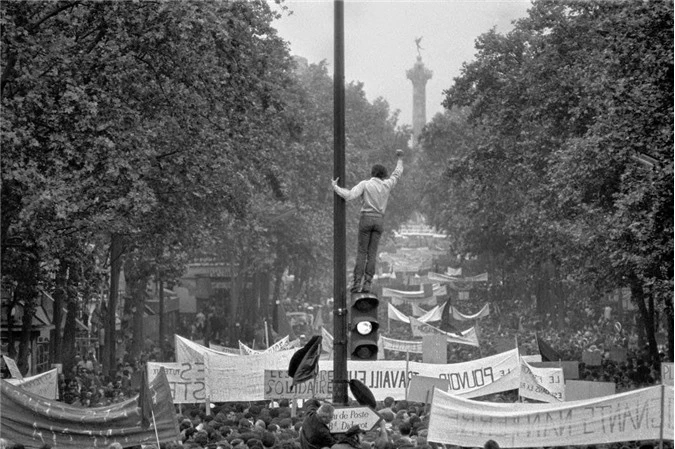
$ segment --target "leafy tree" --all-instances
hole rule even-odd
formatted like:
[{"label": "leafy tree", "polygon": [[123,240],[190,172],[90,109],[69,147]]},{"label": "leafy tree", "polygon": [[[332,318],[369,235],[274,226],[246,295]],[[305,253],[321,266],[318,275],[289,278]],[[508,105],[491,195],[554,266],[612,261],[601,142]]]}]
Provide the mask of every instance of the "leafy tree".
[{"label": "leafy tree", "polygon": [[[477,60],[465,64],[454,85],[447,90],[446,107],[469,107],[468,121],[475,127],[477,140],[468,154],[449,162],[445,175],[447,190],[453,192],[433,219],[447,228],[460,233],[463,249],[479,254],[501,255],[503,266],[512,272],[531,273],[531,288],[538,292],[540,309],[563,311],[565,296],[562,280],[571,278],[594,285],[599,292],[618,286],[630,286],[648,335],[651,355],[658,358],[653,326],[655,313],[660,310],[672,317],[672,55],[672,2],[534,2],[528,18],[520,20],[513,31],[503,36],[492,30],[477,39]],[[635,156],[645,152],[658,162],[651,174],[634,161]],[[427,142],[444,141],[443,131],[431,127]]]}]

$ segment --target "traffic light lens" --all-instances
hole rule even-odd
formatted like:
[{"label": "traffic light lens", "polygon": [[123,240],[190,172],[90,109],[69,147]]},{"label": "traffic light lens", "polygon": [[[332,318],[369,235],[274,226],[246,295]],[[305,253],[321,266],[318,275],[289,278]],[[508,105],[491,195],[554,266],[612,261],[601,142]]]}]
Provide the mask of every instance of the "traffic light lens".
[{"label": "traffic light lens", "polygon": [[367,321],[362,321],[364,322],[360,322],[356,325],[356,329],[359,334],[364,335],[364,336],[369,334],[373,331],[373,327],[371,323]]},{"label": "traffic light lens", "polygon": [[354,304],[354,308],[360,312],[369,312],[374,310],[378,307],[379,301],[377,298],[371,297],[367,297],[357,300]]},{"label": "traffic light lens", "polygon": [[358,359],[367,360],[369,360],[375,356],[376,352],[373,351],[370,346],[361,346],[356,349],[356,350],[354,354]]}]

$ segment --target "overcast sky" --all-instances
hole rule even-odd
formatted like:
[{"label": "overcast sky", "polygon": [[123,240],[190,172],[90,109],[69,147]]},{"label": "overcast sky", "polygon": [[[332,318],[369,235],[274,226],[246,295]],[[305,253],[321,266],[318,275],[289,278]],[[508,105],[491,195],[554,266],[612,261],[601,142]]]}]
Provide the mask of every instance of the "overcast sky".
[{"label": "overcast sky", "polygon": [[[344,4],[345,26],[345,76],[347,81],[362,81],[368,99],[372,102],[376,97],[384,97],[388,102],[392,111],[400,109],[399,124],[412,124],[412,84],[406,77],[406,70],[412,68],[417,58],[416,38],[421,37],[421,56],[426,67],[434,72],[427,85],[427,121],[442,110],[443,90],[451,86],[454,78],[458,76],[463,62],[471,61],[476,53],[474,42],[479,35],[494,27],[502,34],[512,30],[512,21],[527,15],[527,10],[531,5],[529,0],[503,0],[499,1],[477,0],[464,1],[460,0],[416,0],[358,1],[346,0]],[[333,43],[334,35],[334,5],[332,0],[287,0],[283,3],[294,13],[274,22],[279,34],[290,43],[292,54],[307,58],[309,63],[328,62],[330,76],[334,69]]]}]

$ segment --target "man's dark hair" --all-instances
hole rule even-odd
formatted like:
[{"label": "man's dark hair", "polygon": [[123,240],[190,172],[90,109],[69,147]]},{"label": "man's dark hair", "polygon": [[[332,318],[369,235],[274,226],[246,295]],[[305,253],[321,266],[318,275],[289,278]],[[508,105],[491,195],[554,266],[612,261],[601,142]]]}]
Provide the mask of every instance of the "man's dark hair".
[{"label": "man's dark hair", "polygon": [[486,441],[484,445],[484,449],[500,449],[500,447],[497,442],[491,439],[487,441]]},{"label": "man's dark hair", "polygon": [[371,175],[372,177],[376,177],[383,180],[387,178],[388,174],[387,170],[383,165],[379,164],[375,164],[374,166],[373,164],[371,171]]},{"label": "man's dark hair", "polygon": [[411,432],[412,429],[410,424],[406,422],[403,422],[399,427],[399,432],[404,436],[409,436]]}]

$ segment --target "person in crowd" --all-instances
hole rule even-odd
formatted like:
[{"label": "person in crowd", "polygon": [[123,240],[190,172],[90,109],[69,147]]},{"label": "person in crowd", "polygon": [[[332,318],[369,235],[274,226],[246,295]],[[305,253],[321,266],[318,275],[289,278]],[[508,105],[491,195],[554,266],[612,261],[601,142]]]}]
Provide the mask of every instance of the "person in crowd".
[{"label": "person in crowd", "polygon": [[355,425],[350,427],[344,435],[338,442],[333,445],[331,449],[361,449],[361,445],[363,434],[366,432],[358,426],[360,425]]},{"label": "person in crowd", "polygon": [[327,403],[321,404],[315,399],[310,399],[307,403],[307,408],[300,432],[300,444],[302,449],[321,449],[324,447],[331,447],[335,443],[335,439],[331,433],[328,426],[333,418],[334,411],[334,407]]},{"label": "person in crowd", "polygon": [[336,193],[347,201],[361,198],[361,206],[358,230],[357,257],[353,273],[352,292],[369,292],[375,272],[379,241],[383,231],[384,216],[391,191],[396,184],[403,171],[403,164],[402,160],[403,150],[396,150],[397,162],[395,169],[389,177],[386,168],[380,164],[373,165],[371,171],[371,178],[360,182],[350,190],[338,186],[338,178],[332,180],[333,189]]}]

